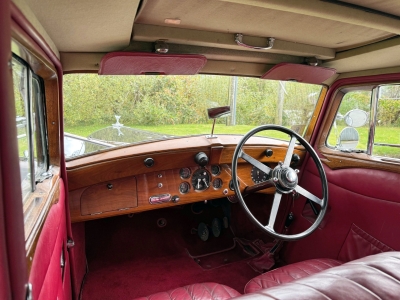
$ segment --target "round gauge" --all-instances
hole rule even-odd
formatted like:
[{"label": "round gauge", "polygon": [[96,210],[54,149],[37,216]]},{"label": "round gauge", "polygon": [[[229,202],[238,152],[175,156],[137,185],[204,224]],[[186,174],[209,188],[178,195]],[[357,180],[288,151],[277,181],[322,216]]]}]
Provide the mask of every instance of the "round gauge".
[{"label": "round gauge", "polygon": [[217,179],[214,179],[212,183],[214,188],[217,189],[221,188],[222,186],[222,180],[219,178],[215,178]]},{"label": "round gauge", "polygon": [[251,177],[254,183],[256,183],[256,184],[264,182],[269,179],[269,176],[265,173],[257,168],[258,167],[253,166],[253,167],[251,171]]},{"label": "round gauge", "polygon": [[179,186],[179,189],[180,193],[185,194],[189,192],[190,188],[190,184],[186,182],[182,182]]},{"label": "round gauge", "polygon": [[220,174],[221,170],[220,166],[218,165],[212,165],[211,168],[211,174],[214,176],[216,176]]},{"label": "round gauge", "polygon": [[188,168],[181,168],[179,172],[181,178],[184,179],[188,179],[190,177],[191,173],[190,169]]},{"label": "round gauge", "polygon": [[201,168],[201,169],[196,170],[193,174],[192,179],[192,185],[195,190],[200,191],[206,190],[209,187],[210,183],[210,175],[206,169]]}]

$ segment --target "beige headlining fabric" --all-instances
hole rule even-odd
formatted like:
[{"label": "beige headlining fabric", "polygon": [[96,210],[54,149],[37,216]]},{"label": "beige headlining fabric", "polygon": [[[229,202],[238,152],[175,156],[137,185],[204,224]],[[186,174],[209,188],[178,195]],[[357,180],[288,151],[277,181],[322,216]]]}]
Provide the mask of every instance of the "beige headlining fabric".
[{"label": "beige headlining fabric", "polygon": [[[273,65],[282,62],[304,63],[306,58],[316,57],[322,61],[322,66],[336,68],[338,73],[370,72],[400,66],[400,39],[400,0],[354,0],[332,1],[306,0],[143,0],[138,13],[139,0],[13,0],[46,40],[56,54],[60,51],[62,63],[66,71],[97,70],[100,59],[105,53],[113,51],[154,51],[154,41],[161,39],[168,40],[171,53],[196,53],[205,55],[209,60],[203,72],[257,76]],[[266,45],[266,37],[275,37],[275,45],[273,49],[265,51],[256,50],[240,47],[234,41],[234,33],[244,33],[244,43],[260,46]],[[179,25],[165,24],[165,19],[180,19]],[[366,7],[367,9],[345,6],[343,2]],[[369,9],[383,12],[379,14],[367,10]]]},{"label": "beige headlining fabric", "polygon": [[377,11],[381,11],[381,12],[397,16],[400,16],[400,5],[399,0],[383,0],[385,1],[379,0],[342,0],[340,1],[344,2],[365,7],[376,10]]},{"label": "beige headlining fabric", "polygon": [[117,0],[113,1],[105,0],[26,0],[31,9],[38,19],[46,29],[47,32],[56,45],[59,51],[76,52],[76,51],[89,52],[100,52],[120,50],[129,45],[134,19],[139,2],[139,0]]},{"label": "beige headlining fabric", "polygon": [[[277,7],[286,6],[288,2],[292,2],[298,6],[310,6],[306,4],[314,0],[257,1],[243,0],[237,0],[247,4],[244,5],[222,1],[207,1],[205,6],[203,0],[192,0],[188,1],[174,0],[167,1],[163,0],[151,0],[146,2],[144,9],[134,23],[167,26],[163,21],[167,18],[179,18],[181,21],[180,25],[167,25],[174,27],[220,32],[239,33],[259,37],[272,37],[281,40],[336,49],[344,48],[369,44],[371,40],[381,40],[395,35],[391,32],[357,25],[328,19],[323,22],[321,18],[304,14],[247,5],[256,2],[263,4],[278,3]],[[400,34],[400,20],[396,29]],[[371,22],[370,18],[365,22]],[[350,17],[349,21],[354,20]],[[324,3],[319,1],[315,2]]]},{"label": "beige headlining fabric", "polygon": [[36,29],[40,35],[44,38],[46,42],[52,50],[57,57],[60,57],[60,54],[55,44],[48,34],[43,26],[39,21],[36,16],[32,11],[25,1],[26,0],[12,0],[13,2],[19,9],[27,19]]}]

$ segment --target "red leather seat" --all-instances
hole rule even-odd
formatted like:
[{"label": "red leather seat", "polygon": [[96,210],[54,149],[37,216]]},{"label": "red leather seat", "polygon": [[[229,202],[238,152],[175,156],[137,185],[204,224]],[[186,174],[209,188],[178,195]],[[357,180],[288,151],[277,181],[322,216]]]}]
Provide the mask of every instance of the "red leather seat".
[{"label": "red leather seat", "polygon": [[324,299],[332,299],[339,300],[343,299],[362,300],[383,299],[388,300],[400,298],[400,252],[386,252],[370,256],[346,263],[340,266],[331,268],[313,275],[284,284],[241,296],[235,299],[242,300],[247,300],[260,299],[265,300],[276,299],[285,300],[294,299],[298,300],[305,299],[309,300]]},{"label": "red leather seat", "polygon": [[245,294],[256,292],[260,290],[276,286],[284,283],[288,283],[298,279],[300,279],[333,267],[343,264],[343,262],[337,260],[329,259],[313,259],[296,263],[279,268],[265,273],[254,278],[247,283],[244,290]]},{"label": "red leather seat", "polygon": [[[387,300],[400,298],[400,252],[387,252],[369,256],[334,267],[329,268],[300,279],[293,278],[291,282],[281,284],[268,288],[259,290],[242,296],[236,291],[226,286],[215,283],[194,284],[166,292],[160,293],[137,299],[141,300],[201,300],[223,300],[233,298],[240,300],[263,300],[278,299],[282,300],[303,299],[311,300],[328,299],[355,299],[370,300],[383,299]],[[313,263],[311,269],[302,269],[306,273],[320,266],[320,262],[315,265],[315,259]],[[295,264],[302,268],[307,265],[303,262]],[[287,269],[293,267],[293,264],[280,269]],[[325,259],[320,261],[327,263]],[[335,260],[329,260],[334,264]]]},{"label": "red leather seat", "polygon": [[134,300],[172,300],[176,299],[183,300],[225,300],[242,295],[240,293],[233,289],[227,286],[220,284],[207,282],[209,283],[200,283],[174,289],[166,292],[162,292],[158,293],[145,297],[138,298]]}]

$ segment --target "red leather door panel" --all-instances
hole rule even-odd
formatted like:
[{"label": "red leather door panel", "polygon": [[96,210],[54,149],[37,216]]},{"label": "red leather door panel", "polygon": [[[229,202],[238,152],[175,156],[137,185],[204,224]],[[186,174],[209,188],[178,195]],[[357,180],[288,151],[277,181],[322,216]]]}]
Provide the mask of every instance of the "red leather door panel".
[{"label": "red leather door panel", "polygon": [[[400,210],[400,193],[398,188],[400,181],[400,174],[385,171],[357,168],[353,168],[334,170],[325,167],[329,186],[329,207],[324,225],[310,236],[300,241],[288,245],[285,252],[285,259],[289,263],[317,257],[322,257],[346,259],[351,259],[381,251],[380,249],[400,250],[400,241],[397,230],[399,222]],[[306,166],[300,185],[312,192],[319,193],[320,184],[316,169],[312,163]],[[297,219],[294,227],[299,231],[309,226],[309,221],[304,216],[303,210],[305,203],[304,198],[300,198],[296,200],[295,209]],[[348,244],[348,241],[353,239],[346,239],[354,228],[362,229],[362,234],[357,238],[370,240],[362,250],[355,244]],[[343,248],[347,255],[340,253]]]},{"label": "red leather door panel", "polygon": [[[39,238],[33,260],[29,280],[33,287],[33,299],[60,299],[71,299],[70,276],[70,268],[69,257],[66,245],[67,240],[66,225],[65,198],[65,188],[62,179],[59,180],[59,197],[57,203],[53,204],[48,214]],[[61,267],[61,258],[63,255],[64,267]]]}]

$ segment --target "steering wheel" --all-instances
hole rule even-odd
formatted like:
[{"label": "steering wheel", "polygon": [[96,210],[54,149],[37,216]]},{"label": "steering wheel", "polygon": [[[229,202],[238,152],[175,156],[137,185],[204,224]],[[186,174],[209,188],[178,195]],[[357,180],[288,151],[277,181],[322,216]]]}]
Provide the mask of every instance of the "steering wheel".
[{"label": "steering wheel", "polygon": [[[287,241],[294,241],[305,237],[309,235],[318,228],[326,212],[328,205],[328,186],[325,172],[321,162],[315,151],[307,141],[295,132],[287,128],[276,125],[262,125],[252,130],[245,135],[237,145],[232,160],[232,181],[235,192],[239,201],[254,224],[262,229],[267,233],[275,238]],[[297,193],[302,195],[308,199],[318,204],[321,208],[316,220],[308,229],[300,233],[291,235],[278,233],[274,230],[274,226],[276,219],[281,199],[283,194]],[[275,187],[276,189],[268,224],[265,226],[258,221],[247,207],[239,188],[237,173],[238,158],[241,158],[265,173],[271,178],[266,181],[256,185],[248,187],[243,191],[247,194],[270,187]],[[246,141],[258,132],[266,130],[276,130],[288,134],[290,137],[288,148],[283,162],[279,162],[277,166],[272,169],[262,163],[244,152],[243,147]],[[322,200],[305,189],[298,185],[298,170],[291,169],[290,165],[296,142],[296,140],[300,142],[309,153],[316,165],[320,176],[322,187]]]}]

